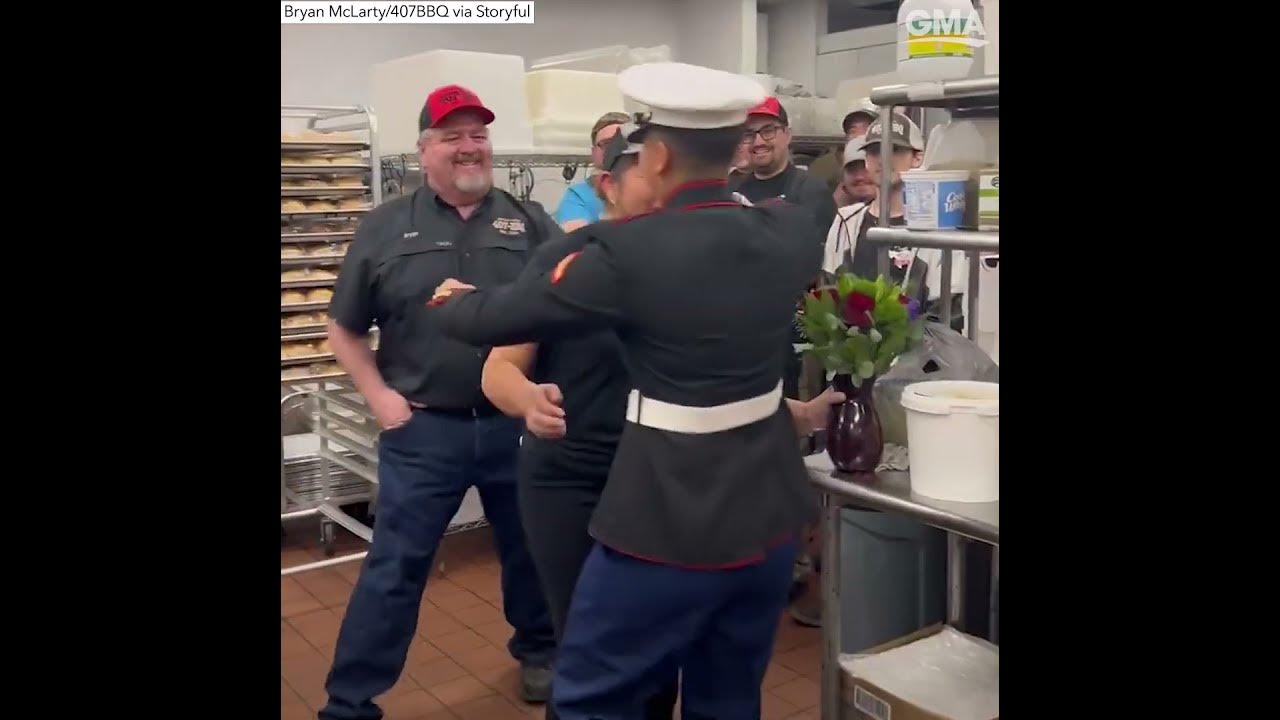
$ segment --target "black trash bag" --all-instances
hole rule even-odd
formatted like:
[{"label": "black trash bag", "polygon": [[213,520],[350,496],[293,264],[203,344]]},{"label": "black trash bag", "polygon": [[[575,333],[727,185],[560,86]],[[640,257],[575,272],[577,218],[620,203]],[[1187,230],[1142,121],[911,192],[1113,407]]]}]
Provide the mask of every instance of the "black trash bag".
[{"label": "black trash bag", "polygon": [[916,348],[901,355],[890,369],[878,379],[873,390],[873,398],[880,418],[885,443],[907,446],[906,413],[900,402],[903,389],[907,386],[919,382],[945,380],[999,382],[999,366],[976,343],[958,332],[938,323],[926,323],[922,340]]}]

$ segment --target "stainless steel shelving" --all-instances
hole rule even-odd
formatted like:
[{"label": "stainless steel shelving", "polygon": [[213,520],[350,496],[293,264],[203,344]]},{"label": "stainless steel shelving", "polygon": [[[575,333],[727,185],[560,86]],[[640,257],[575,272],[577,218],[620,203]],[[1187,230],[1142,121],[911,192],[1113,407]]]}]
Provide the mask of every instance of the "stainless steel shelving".
[{"label": "stainless steel shelving", "polygon": [[[822,496],[823,568],[821,579],[823,603],[823,647],[820,716],[824,720],[838,720],[845,716],[841,709],[842,670],[839,664],[840,646],[840,509],[847,507],[869,508],[903,515],[948,532],[948,622],[956,624],[962,615],[965,538],[995,546],[992,570],[992,636],[998,637],[996,596],[998,585],[999,503],[977,504],[947,503],[922,498],[911,493],[909,473],[848,474],[836,472],[828,457],[824,454],[805,458],[811,480]],[[999,232],[957,230],[925,231],[890,227],[890,213],[883,211],[879,227],[868,228],[866,241],[872,244],[941,249],[941,323],[950,326],[952,251],[965,251],[969,259],[966,328],[970,340],[976,338],[979,276],[977,270],[980,253],[996,253],[999,249]],[[890,86],[873,89],[869,99],[880,107],[880,121],[887,127],[897,106],[956,109],[999,106],[999,76],[988,77],[935,83]],[[892,134],[884,133],[881,145],[881,157],[892,157]],[[879,197],[890,197],[891,176],[884,173]],[[888,254],[878,252],[881,275],[888,275]]]},{"label": "stainless steel shelving", "polygon": [[[376,501],[376,477],[360,464],[367,458],[371,441],[363,442],[360,435],[333,430],[344,423],[362,427],[348,418],[334,419],[333,403],[327,400],[328,395],[348,387],[337,383],[345,378],[330,352],[311,356],[281,358],[281,421],[281,522],[312,515],[321,517],[321,539],[329,555],[337,525],[368,541],[372,531],[340,509],[346,504]],[[382,178],[378,155],[378,131],[376,115],[366,106],[281,106],[281,118],[305,119],[308,133],[321,133],[320,137],[296,141],[281,137],[281,198],[345,199],[366,197],[362,207],[282,212],[281,245],[340,243],[351,240],[354,223],[382,200]],[[285,461],[283,432],[287,415],[300,411],[320,441],[318,454]],[[324,266],[330,272],[335,272],[345,256],[338,251],[281,258],[281,268]],[[324,339],[323,325],[314,323],[292,328],[281,327],[281,344]],[[315,229],[314,221],[344,219],[348,220],[340,232],[327,227],[323,232],[286,233],[287,224],[298,223],[305,229]],[[336,281],[331,278],[281,280],[281,289],[332,287]],[[361,559],[366,553],[355,554],[281,570],[283,575]],[[327,310],[328,300],[281,305],[281,313]],[[295,187],[291,184],[309,177],[326,183],[321,187]],[[359,185],[339,184],[334,178],[348,178],[360,175]]]}]

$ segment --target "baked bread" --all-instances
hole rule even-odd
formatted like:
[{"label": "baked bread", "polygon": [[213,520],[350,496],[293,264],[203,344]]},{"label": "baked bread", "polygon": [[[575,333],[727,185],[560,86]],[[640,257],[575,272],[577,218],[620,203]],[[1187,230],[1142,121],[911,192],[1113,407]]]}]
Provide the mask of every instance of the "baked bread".
[{"label": "baked bread", "polygon": [[363,187],[363,178],[358,175],[341,175],[335,177],[332,182],[333,187]]},{"label": "baked bread", "polygon": [[316,348],[319,354],[331,354],[332,350],[328,339],[325,339],[316,344]]},{"label": "baked bread", "polygon": [[316,324],[327,324],[329,317],[327,313],[322,311],[314,314],[312,316],[314,319]]},{"label": "baked bread", "polygon": [[281,212],[288,213],[302,212],[306,210],[306,206],[302,201],[291,199],[289,200],[282,200],[281,205]]},{"label": "baked bread", "polygon": [[311,272],[306,268],[298,268],[281,272],[281,282],[297,281],[313,279]]},{"label": "baked bread", "polygon": [[305,255],[303,248],[298,245],[282,245],[280,249],[281,258],[292,258],[301,257]]},{"label": "baked bread", "polygon": [[361,197],[359,198],[348,198],[340,200],[337,205],[338,209],[350,210],[355,209],[364,209],[370,206],[366,198]]},{"label": "baked bread", "polygon": [[281,321],[281,328],[301,327],[316,324],[314,315],[306,313],[291,314],[283,315]]},{"label": "baked bread", "polygon": [[316,280],[325,280],[336,279],[337,275],[333,272],[325,268],[315,267],[317,268],[310,268],[309,270],[307,279]]},{"label": "baked bread", "polygon": [[308,302],[307,294],[301,291],[295,290],[288,290],[281,293],[281,304],[284,305],[298,304]]},{"label": "baked bread", "polygon": [[309,211],[330,211],[339,209],[340,204],[336,204],[332,201],[328,200],[314,200],[306,203],[306,209]]},{"label": "baked bread", "polygon": [[333,290],[329,288],[315,288],[306,293],[306,302],[326,302],[332,299],[333,294]]},{"label": "baked bread", "polygon": [[334,155],[329,158],[329,164],[334,165],[363,165],[365,161],[361,154],[357,153],[344,153],[342,154]]},{"label": "baked bread", "polygon": [[304,357],[318,354],[315,344],[309,343],[286,343],[281,345],[281,358],[287,358]]},{"label": "baked bread", "polygon": [[281,143],[294,143],[303,141],[301,133],[295,132],[289,132],[281,131]]},{"label": "baked bread", "polygon": [[328,165],[329,163],[327,158],[321,155],[316,155],[304,155],[299,157],[298,163],[302,165],[311,166]]}]

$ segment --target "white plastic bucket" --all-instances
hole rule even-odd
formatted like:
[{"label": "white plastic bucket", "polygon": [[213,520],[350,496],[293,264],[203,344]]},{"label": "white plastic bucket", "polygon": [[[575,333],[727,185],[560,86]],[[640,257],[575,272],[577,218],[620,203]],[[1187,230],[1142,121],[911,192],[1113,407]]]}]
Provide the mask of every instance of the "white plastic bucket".
[{"label": "white plastic bucket", "polygon": [[913,492],[934,499],[961,502],[993,502],[999,500],[999,384],[970,381],[933,381],[909,385],[903,390],[901,401],[906,413],[911,484]]},{"label": "white plastic bucket", "polygon": [[903,173],[906,224],[909,228],[934,230],[939,229],[953,229],[963,225],[966,216],[968,193],[968,182],[972,173],[966,170],[911,170]]}]

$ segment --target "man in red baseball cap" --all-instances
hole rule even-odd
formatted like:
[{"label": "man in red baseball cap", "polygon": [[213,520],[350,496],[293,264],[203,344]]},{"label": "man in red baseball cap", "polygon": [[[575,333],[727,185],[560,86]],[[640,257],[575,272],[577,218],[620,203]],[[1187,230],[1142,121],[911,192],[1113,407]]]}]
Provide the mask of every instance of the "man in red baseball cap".
[{"label": "man in red baseball cap", "polygon": [[[518,509],[516,484],[521,422],[503,415],[484,395],[479,383],[488,350],[443,336],[428,301],[435,287],[452,276],[483,289],[518,279],[528,258],[541,243],[564,235],[538,203],[522,202],[493,185],[489,125],[495,116],[471,90],[452,84],[432,90],[419,116],[419,154],[425,186],[374,208],[361,222],[340,271],[329,309],[328,336],[335,355],[367,402],[382,430],[377,449],[379,493],[372,545],[344,616],[326,686],[330,701],[319,714],[320,720],[374,720],[383,716],[373,699],[390,690],[403,670],[418,625],[422,597],[440,540],[470,488],[477,488],[501,558],[502,609],[514,632],[507,649],[521,664],[521,692],[528,702],[548,701],[555,636],[542,588],[526,545]],[[379,349],[371,350],[366,335],[374,324],[380,329]],[[432,633],[433,617],[426,615],[426,632]]]},{"label": "man in red baseball cap", "polygon": [[758,203],[771,198],[778,198],[803,207],[813,215],[818,231],[814,241],[820,243],[835,214],[834,199],[823,183],[813,178],[792,163],[790,149],[791,134],[786,111],[776,97],[770,96],[749,111],[742,142],[746,150],[752,172],[736,182],[734,189],[753,203]]}]

